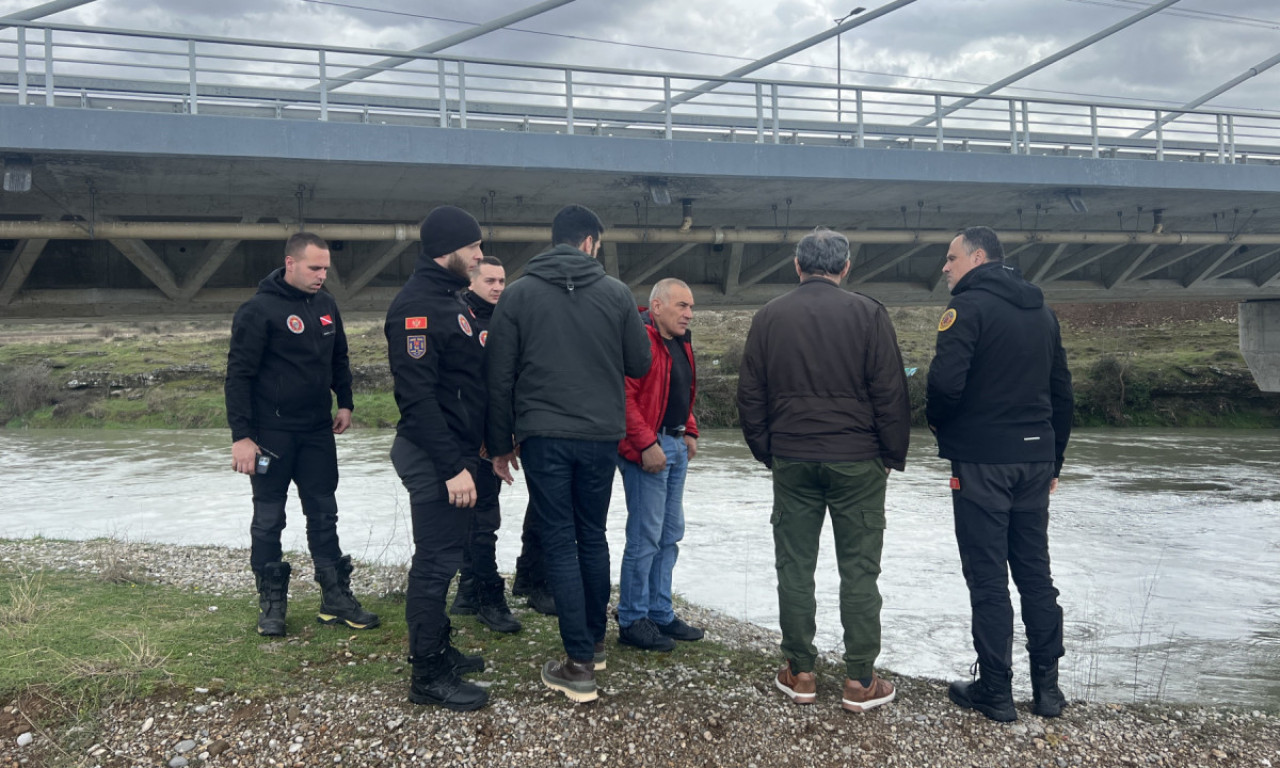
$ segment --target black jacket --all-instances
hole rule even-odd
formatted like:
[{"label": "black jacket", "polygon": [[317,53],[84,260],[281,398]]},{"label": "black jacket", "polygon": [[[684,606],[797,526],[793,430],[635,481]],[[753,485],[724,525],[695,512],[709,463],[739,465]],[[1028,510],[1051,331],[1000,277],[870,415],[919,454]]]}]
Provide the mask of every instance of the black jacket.
[{"label": "black jacket", "polygon": [[769,302],[753,318],[740,365],[737,399],[743,435],[755,458],[771,467],[773,457],[818,461],[864,461],[880,457],[886,467],[903,471],[908,447],[910,414],[906,380],[894,329],[884,305],[862,294],[851,292],[824,278],[808,278],[790,292]]},{"label": "black jacket", "polygon": [[935,356],[928,373],[927,420],[937,433],[940,456],[955,461],[995,464],[1056,461],[1055,477],[1062,465],[1073,416],[1072,385],[1056,317],[1044,303],[1042,291],[1022,278],[1017,269],[998,262],[979,265],[963,276],[952,291],[952,298],[939,326]]},{"label": "black jacket", "polygon": [[287,284],[281,267],[259,282],[258,292],[238,309],[233,320],[224,391],[227,415],[233,441],[257,437],[259,430],[308,431],[332,427],[333,394],[337,396],[339,408],[354,409],[347,345],[343,324],[333,297],[324,291],[312,295]]},{"label": "black jacket", "polygon": [[426,257],[420,255],[414,272],[392,302],[384,326],[396,402],[401,415],[396,432],[428,454],[442,480],[454,477],[478,454],[483,434],[485,388],[482,373],[484,350],[475,315],[459,293],[469,282]]},{"label": "black jacket", "polygon": [[531,260],[523,276],[507,287],[495,309],[488,345],[489,408],[486,441],[490,455],[508,454],[516,443],[533,436],[617,442],[626,434],[624,376],[641,377],[648,371],[651,359],[648,337],[630,291],[621,281],[607,275],[599,261],[568,245],[557,246]]}]

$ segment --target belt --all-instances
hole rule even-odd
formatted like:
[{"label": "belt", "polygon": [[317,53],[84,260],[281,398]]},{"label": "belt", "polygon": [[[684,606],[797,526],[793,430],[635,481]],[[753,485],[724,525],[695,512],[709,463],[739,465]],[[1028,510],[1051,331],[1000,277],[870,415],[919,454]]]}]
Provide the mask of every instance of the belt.
[{"label": "belt", "polygon": [[684,436],[686,432],[686,426],[681,426],[677,427],[661,427],[657,433],[679,438]]}]

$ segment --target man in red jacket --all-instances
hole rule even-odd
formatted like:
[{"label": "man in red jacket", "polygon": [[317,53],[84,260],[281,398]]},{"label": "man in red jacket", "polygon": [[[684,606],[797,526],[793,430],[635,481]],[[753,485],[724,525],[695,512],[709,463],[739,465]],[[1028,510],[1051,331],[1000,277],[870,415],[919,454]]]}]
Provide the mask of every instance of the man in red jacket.
[{"label": "man in red jacket", "polygon": [[626,436],[619,444],[619,464],[623,479],[628,513],[618,609],[619,643],[650,651],[672,651],[676,640],[693,641],[703,638],[703,630],[691,627],[675,615],[672,605],[672,575],[684,529],[683,492],[688,463],[697,451],[697,426],[692,410],[696,388],[695,364],[688,329],[694,304],[692,293],[683,281],[669,277],[656,283],[651,293],[649,310],[642,313],[650,340],[652,363],[646,376],[626,379]]}]

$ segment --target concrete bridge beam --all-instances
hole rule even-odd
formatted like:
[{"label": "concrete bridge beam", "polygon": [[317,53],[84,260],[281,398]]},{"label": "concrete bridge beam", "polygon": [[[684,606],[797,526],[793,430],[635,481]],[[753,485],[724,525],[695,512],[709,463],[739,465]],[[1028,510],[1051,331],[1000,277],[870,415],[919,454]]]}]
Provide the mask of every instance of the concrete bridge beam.
[{"label": "concrete bridge beam", "polygon": [[1132,273],[1136,269],[1156,250],[1161,246],[1153,244],[1148,246],[1126,260],[1119,261],[1103,269],[1102,280],[1104,287],[1109,290],[1119,283],[1128,279]]},{"label": "concrete bridge beam", "polygon": [[381,252],[365,265],[349,282],[347,286],[349,293],[353,295],[360,292],[369,282],[394,261],[410,246],[415,242],[411,240],[388,242]]},{"label": "concrete bridge beam", "polygon": [[28,239],[19,241],[12,254],[11,263],[0,287],[0,307],[9,304],[21,289],[36,262],[42,254],[49,240],[45,239]]},{"label": "concrete bridge beam", "polygon": [[1240,345],[1241,351],[1260,389],[1266,392],[1280,392],[1280,300],[1243,301],[1238,307]]},{"label": "concrete bridge beam", "polygon": [[1222,248],[1219,254],[1206,260],[1203,264],[1197,266],[1190,271],[1181,283],[1185,287],[1190,287],[1208,279],[1217,268],[1237,252],[1243,246],[1237,245],[1232,245]]},{"label": "concrete bridge beam", "polygon": [[1077,270],[1101,259],[1124,246],[1123,244],[1107,245],[1096,245],[1087,247],[1067,260],[1057,264],[1049,271],[1044,281],[1049,282],[1060,279]]},{"label": "concrete bridge beam", "polygon": [[668,265],[693,248],[697,243],[687,243],[678,245],[672,245],[662,250],[649,262],[640,266],[626,276],[623,280],[629,287],[634,288],[642,283],[649,277]]},{"label": "concrete bridge beam", "polygon": [[144,241],[136,239],[112,239],[108,241],[116,248],[158,288],[171,300],[181,299],[182,292],[171,269]]},{"label": "concrete bridge beam", "polygon": [[1209,244],[1205,244],[1176,249],[1171,253],[1145,263],[1133,270],[1127,279],[1136,281],[1156,272],[1183,261],[1211,247]]}]

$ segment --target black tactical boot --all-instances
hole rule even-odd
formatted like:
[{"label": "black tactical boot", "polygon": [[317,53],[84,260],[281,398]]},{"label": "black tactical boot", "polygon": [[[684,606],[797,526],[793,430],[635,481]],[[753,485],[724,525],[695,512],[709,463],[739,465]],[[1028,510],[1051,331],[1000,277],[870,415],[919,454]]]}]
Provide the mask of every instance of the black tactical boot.
[{"label": "black tactical boot", "polygon": [[530,594],[534,588],[534,580],[528,574],[527,570],[524,571],[517,569],[511,588],[511,593],[513,597],[518,596],[526,596]]},{"label": "black tactical boot", "polygon": [[544,615],[557,616],[557,610],[554,597],[546,585],[535,586],[528,594],[527,601],[528,607]]},{"label": "black tactical boot", "polygon": [[506,602],[504,594],[505,583],[500,579],[495,584],[487,585],[482,591],[480,604],[477,611],[477,619],[492,631],[504,633],[517,633],[522,629],[522,625],[512,614]]},{"label": "black tactical boot", "polygon": [[993,720],[1001,722],[1011,722],[1017,719],[1012,693],[1011,672],[997,673],[983,669],[976,679],[968,682],[958,681],[950,683],[948,690],[948,696],[954,703],[962,707],[976,710]]},{"label": "black tactical boot", "polygon": [[477,613],[480,601],[475,579],[469,578],[460,578],[454,600],[449,610],[450,615],[473,615]]},{"label": "black tactical boot", "polygon": [[259,612],[257,626],[258,633],[265,636],[284,636],[286,632],[286,620],[288,585],[291,573],[291,565],[285,562],[275,562],[264,565],[260,572],[255,571],[255,580],[259,596]]},{"label": "black tactical boot", "polygon": [[412,676],[409,700],[416,704],[429,704],[456,711],[470,711],[485,706],[488,701],[487,692],[482,688],[460,678],[447,652],[412,659]]},{"label": "black tactical boot", "polygon": [[369,629],[379,626],[380,620],[377,615],[365,610],[355,598],[350,588],[350,579],[353,568],[351,559],[348,555],[342,557],[335,566],[322,568],[317,566],[315,570],[315,578],[322,590],[322,601],[317,618],[318,622],[329,625],[343,624],[354,629]]},{"label": "black tactical boot", "polygon": [[452,666],[456,674],[461,675],[483,671],[485,667],[483,656],[464,654],[450,643],[446,648],[444,653]]},{"label": "black tactical boot", "polygon": [[1033,661],[1031,663],[1031,678],[1033,694],[1033,713],[1042,717],[1051,718],[1060,716],[1063,708],[1067,702],[1058,685],[1058,660],[1053,660],[1049,665],[1040,665]]}]

